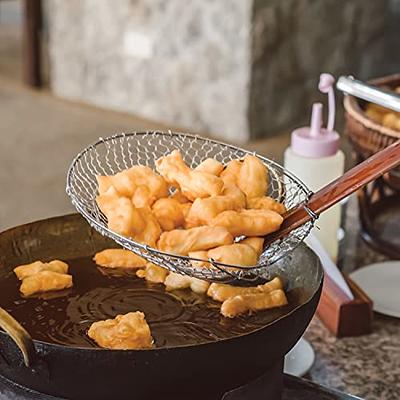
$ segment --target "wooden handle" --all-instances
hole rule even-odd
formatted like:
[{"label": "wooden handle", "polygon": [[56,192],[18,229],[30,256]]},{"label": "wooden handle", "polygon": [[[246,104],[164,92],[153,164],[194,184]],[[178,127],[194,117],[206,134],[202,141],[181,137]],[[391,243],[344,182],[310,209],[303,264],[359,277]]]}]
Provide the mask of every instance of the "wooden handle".
[{"label": "wooden handle", "polygon": [[301,204],[290,210],[286,213],[285,218],[279,230],[267,236],[265,241],[266,245],[289,234],[291,231],[299,227],[312,219],[314,214],[317,216],[351,194],[367,184],[400,164],[400,141],[397,141],[383,150],[375,154],[363,162],[352,168],[343,175],[318,191],[312,195],[306,204]]}]

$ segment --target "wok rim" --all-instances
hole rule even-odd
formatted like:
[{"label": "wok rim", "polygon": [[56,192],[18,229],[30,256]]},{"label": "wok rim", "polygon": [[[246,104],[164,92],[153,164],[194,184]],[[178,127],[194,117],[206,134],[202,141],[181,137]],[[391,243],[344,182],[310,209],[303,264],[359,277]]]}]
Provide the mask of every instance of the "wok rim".
[{"label": "wok rim", "polygon": [[[35,346],[37,352],[36,344],[37,346],[54,348],[55,350],[70,351],[76,351],[105,352],[109,353],[133,355],[144,352],[165,352],[184,349],[187,350],[211,345],[219,343],[225,343],[259,333],[263,330],[270,327],[284,319],[291,316],[301,308],[306,307],[311,303],[322,289],[324,277],[324,271],[319,257],[317,256],[318,271],[319,277],[318,287],[313,292],[310,297],[309,300],[297,306],[284,315],[277,318],[265,325],[250,332],[237,335],[229,338],[225,338],[218,340],[209,341],[197,344],[188,344],[176,346],[162,347],[155,347],[144,349],[110,349],[98,347],[87,347],[67,345],[63,345],[44,341],[32,338],[29,332],[29,336]],[[61,215],[54,216],[33,221],[12,227],[7,228],[0,232],[0,236],[17,228],[25,227],[42,222],[66,218],[80,217],[85,221],[84,217],[78,213],[69,213]],[[4,330],[0,330],[0,334],[11,339],[11,337]],[[310,251],[313,251],[303,243]],[[93,229],[90,225],[89,229]]]}]

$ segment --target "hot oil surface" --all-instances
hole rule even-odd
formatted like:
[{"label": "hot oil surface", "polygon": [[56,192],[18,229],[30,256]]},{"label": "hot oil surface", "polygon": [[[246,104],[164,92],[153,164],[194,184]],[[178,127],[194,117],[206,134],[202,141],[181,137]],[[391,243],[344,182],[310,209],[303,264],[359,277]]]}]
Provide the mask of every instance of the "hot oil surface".
[{"label": "hot oil surface", "polygon": [[249,333],[285,314],[297,305],[298,292],[294,291],[288,293],[289,305],[278,309],[268,310],[253,315],[227,319],[220,314],[220,303],[214,301],[205,295],[199,295],[187,289],[167,293],[163,284],[150,284],[143,279],[138,278],[133,274],[113,274],[102,272],[90,258],[67,260],[70,267],[69,272],[73,277],[74,287],[66,291],[49,293],[39,298],[22,298],[19,289],[20,283],[12,271],[1,280],[0,305],[13,315],[27,330],[34,339],[65,345],[87,347],[96,347],[95,343],[86,334],[89,327],[95,321],[113,318],[117,315],[139,310],[144,312],[157,347],[198,344],[236,336],[242,334]]}]

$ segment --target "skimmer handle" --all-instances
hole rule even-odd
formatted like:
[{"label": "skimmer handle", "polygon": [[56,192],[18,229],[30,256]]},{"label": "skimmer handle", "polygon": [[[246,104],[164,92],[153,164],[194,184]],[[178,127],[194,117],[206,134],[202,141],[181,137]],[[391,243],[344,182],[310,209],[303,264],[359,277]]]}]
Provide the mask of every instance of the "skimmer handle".
[{"label": "skimmer handle", "polygon": [[285,236],[295,229],[309,221],[316,218],[323,212],[367,184],[390,170],[400,164],[400,141],[397,141],[346,172],[345,174],[333,181],[315,193],[311,195],[307,203],[300,204],[286,213],[285,218],[279,230],[269,235],[265,239],[265,246],[272,242]]}]

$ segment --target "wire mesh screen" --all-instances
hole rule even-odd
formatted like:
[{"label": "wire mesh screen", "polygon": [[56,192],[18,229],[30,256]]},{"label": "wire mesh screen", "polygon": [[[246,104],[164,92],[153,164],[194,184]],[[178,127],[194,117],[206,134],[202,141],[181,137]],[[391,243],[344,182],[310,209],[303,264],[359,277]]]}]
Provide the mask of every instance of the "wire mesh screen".
[{"label": "wire mesh screen", "polygon": [[193,258],[162,252],[112,231],[107,227],[107,219],[97,206],[96,201],[98,190],[96,175],[111,175],[136,165],[144,165],[155,169],[155,161],[176,149],[180,150],[186,163],[193,168],[207,158],[213,158],[225,164],[234,159],[241,159],[247,154],[254,154],[268,167],[269,185],[267,195],[283,203],[289,209],[308,200],[310,193],[303,183],[276,163],[268,159],[237,147],[193,135],[170,132],[137,132],[115,135],[105,139],[101,139],[81,152],[74,160],[68,172],[66,190],[73,204],[94,229],[111,238],[121,245],[155,264],[160,265],[174,272],[186,274],[202,279],[220,282],[233,282],[238,280],[255,281],[261,277],[268,278],[268,266],[293,250],[308,234],[312,227],[311,221],[293,231],[286,237],[273,243],[265,249],[259,260],[258,265],[247,267],[223,264],[210,259],[210,268],[200,268],[192,265],[192,261],[202,261]]}]

